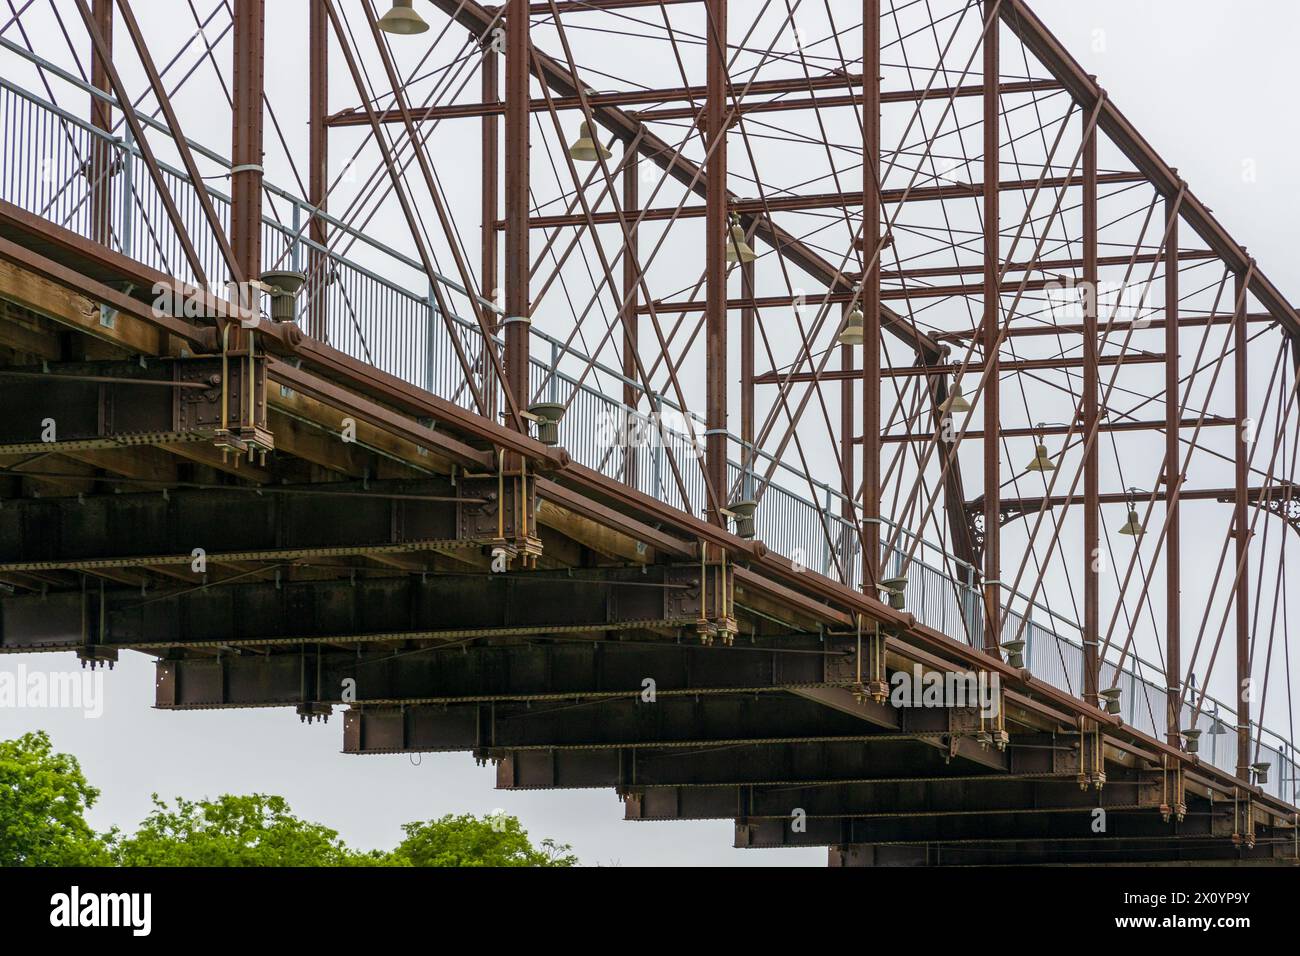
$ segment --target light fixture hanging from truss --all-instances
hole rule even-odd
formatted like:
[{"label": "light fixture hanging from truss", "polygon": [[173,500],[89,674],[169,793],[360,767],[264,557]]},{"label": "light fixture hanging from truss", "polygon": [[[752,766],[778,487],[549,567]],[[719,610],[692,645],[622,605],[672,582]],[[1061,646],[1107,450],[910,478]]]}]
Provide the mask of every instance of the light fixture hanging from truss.
[{"label": "light fixture hanging from truss", "polygon": [[745,231],[741,224],[738,216],[733,213],[730,217],[731,224],[726,249],[726,262],[731,263],[745,263],[752,262],[757,258],[755,252],[746,240]]},{"label": "light fixture hanging from truss", "polygon": [[1129,508],[1127,521],[1118,530],[1119,534],[1140,538],[1145,534],[1145,527],[1141,520],[1134,503],[1134,497],[1142,492],[1134,487],[1127,489],[1129,496]]},{"label": "light fixture hanging from truss", "polygon": [[844,325],[838,337],[838,344],[848,346],[858,346],[864,343],[864,314],[860,308],[856,307],[848,314]]},{"label": "light fixture hanging from truss", "polygon": [[426,32],[429,28],[428,24],[413,8],[413,0],[394,0],[393,5],[390,9],[378,22],[378,28],[385,32],[396,35],[413,35]]},{"label": "light fixture hanging from truss", "polygon": [[594,162],[599,158],[607,159],[611,158],[611,152],[595,138],[590,123],[583,121],[580,126],[579,137],[569,148],[568,152],[570,157],[576,162]]}]

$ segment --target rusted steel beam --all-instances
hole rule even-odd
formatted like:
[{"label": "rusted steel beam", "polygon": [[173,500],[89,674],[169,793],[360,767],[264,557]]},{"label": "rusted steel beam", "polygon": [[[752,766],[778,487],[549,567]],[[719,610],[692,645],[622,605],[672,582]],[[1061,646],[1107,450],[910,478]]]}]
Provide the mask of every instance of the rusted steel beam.
[{"label": "rusted steel beam", "polygon": [[[528,105],[532,50],[526,0],[512,0],[506,5],[505,94],[505,153],[504,158],[506,226],[504,256],[505,389],[519,409],[527,408],[530,399],[529,366],[531,307],[529,288],[530,251],[528,218],[529,212],[530,119]],[[522,421],[515,420],[516,428],[526,428]]]},{"label": "rusted steel beam", "polygon": [[[883,277],[885,281],[894,281],[982,274],[982,263],[958,266],[918,267],[896,271],[885,271]],[[1085,263],[1082,258],[1066,258],[1027,262],[1009,262],[1003,264],[1003,269],[1012,272],[1040,271],[1046,272],[1082,269]],[[1122,255],[1098,257],[1098,266],[1105,267],[1150,264],[1164,261],[1163,253],[1144,253],[1136,255]],[[1216,254],[1203,250],[1185,250],[1182,254],[1183,261],[1201,261],[1219,259]],[[972,336],[973,333],[937,333],[936,338],[943,339]]]},{"label": "rusted steel beam", "polygon": [[[220,553],[244,555],[239,560],[254,561],[256,554],[299,550],[342,553],[386,546],[405,547],[425,541],[457,538],[458,498],[468,499],[463,507],[482,507],[483,498],[458,491],[447,478],[414,481],[340,482],[278,486],[257,494],[239,486],[226,490],[174,488],[164,497],[155,491],[17,500],[0,509],[0,526],[6,531],[0,545],[0,565],[70,569],[94,566],[111,567],[176,566],[188,569],[193,560],[192,549],[200,546],[215,564]],[[78,410],[69,408],[70,425],[75,419]],[[194,574],[194,581],[202,584],[202,574]]]},{"label": "rusted steel beam", "polygon": [[1248,524],[1250,458],[1252,449],[1249,416],[1248,347],[1249,343],[1245,315],[1247,293],[1254,262],[1247,269],[1236,273],[1234,287],[1238,320],[1233,327],[1234,410],[1238,425],[1234,445],[1234,510],[1233,529],[1236,576],[1234,598],[1237,704],[1237,747],[1236,776],[1243,781],[1251,781],[1251,703],[1254,697],[1251,670],[1250,582],[1249,541],[1252,533]]},{"label": "rusted steel beam", "polygon": [[[1050,759],[1036,764],[1014,759],[1012,771],[1004,777],[982,776],[977,778],[917,781],[904,788],[885,783],[838,784],[808,787],[771,787],[753,786],[730,788],[658,787],[635,791],[625,795],[625,820],[678,820],[792,818],[797,808],[808,818],[852,816],[883,817],[901,814],[948,816],[966,813],[1012,813],[1033,807],[1086,813],[1097,807],[1136,809],[1144,800],[1153,811],[1158,805],[1145,796],[1151,791],[1134,776],[1125,780],[1121,766],[1108,775],[1106,788],[1099,793],[1061,785],[1074,780],[1063,772],[1053,779]],[[1049,735],[1023,737],[1025,749],[1013,751],[1013,759],[1036,747],[1049,751],[1054,741]],[[1042,779],[1025,777],[1041,766]]]},{"label": "rusted steel beam", "polygon": [[551,17],[555,13],[585,13],[631,9],[652,6],[659,7],[702,2],[702,0],[559,0],[538,2],[534,1],[529,8],[531,14],[544,17]]},{"label": "rusted steel beam", "polygon": [[[1101,421],[1096,428],[1099,433],[1157,430],[1164,431],[1170,428],[1169,420],[1133,421]],[[1070,426],[1045,426],[1002,428],[997,434],[1004,438],[1034,437],[1070,434]],[[1191,418],[1179,419],[1175,417],[1173,421],[1174,440],[1177,444],[1179,428],[1198,428],[1236,425],[1235,418],[1208,418],[1204,420]],[[886,434],[880,439],[886,443],[899,443],[911,441],[933,441],[933,433],[916,432],[907,434]],[[983,429],[970,429],[963,434],[963,441],[988,437]],[[1073,430],[1075,434],[1080,434],[1077,425]]]},{"label": "rusted steel beam", "polygon": [[[103,137],[91,137],[89,176],[91,187],[91,237],[102,244],[111,246],[113,239],[112,184],[114,156],[112,148],[108,143],[113,127],[111,107],[99,97],[92,97],[90,119],[93,126],[103,133]],[[104,40],[105,55],[92,43],[90,54],[90,82],[93,87],[111,95],[112,87],[107,68],[112,59],[113,25],[113,0],[93,0],[93,18],[99,34]]]},{"label": "rusted steel beam", "polygon": [[[500,128],[499,117],[496,113],[482,117],[481,131],[480,295],[487,300],[503,306],[503,293],[498,284],[500,280],[500,251],[497,230],[488,225],[497,221],[501,181]],[[481,43],[482,60],[480,66],[482,95],[485,102],[498,102],[500,98],[499,55],[490,43]],[[497,418],[497,378],[494,367],[485,362],[485,401],[489,418]],[[497,313],[486,312],[485,324],[493,335],[499,333]]]},{"label": "rusted steel beam", "polygon": [[[1068,496],[1026,496],[1005,499],[1002,503],[1008,514],[1003,521],[1037,513],[1045,500],[1049,507],[1077,506],[1081,504],[1077,495],[1072,498]],[[1224,503],[1235,503],[1237,494],[1235,487],[1196,489],[1183,488],[1179,495],[1179,501],[1214,501]],[[1287,494],[1287,489],[1294,489],[1294,496],[1300,496],[1300,490],[1285,482],[1280,482],[1269,487],[1255,486],[1246,488],[1247,503],[1254,503]],[[1128,491],[1108,493],[1102,492],[1097,496],[1101,505],[1129,504],[1132,500],[1132,495]],[[1166,490],[1158,490],[1143,496],[1158,502],[1168,501],[1170,492]],[[969,509],[982,508],[982,499],[976,499],[966,504]],[[1235,421],[1227,420],[1219,423],[1225,425],[1235,425]]]},{"label": "rusted steel beam", "polygon": [[1234,847],[1229,841],[1194,837],[1157,839],[1123,846],[1110,841],[1080,847],[1078,841],[996,844],[971,842],[956,846],[952,845],[839,843],[828,848],[828,867],[974,866],[1051,865],[1193,865],[1245,863],[1295,862],[1294,846],[1286,839],[1258,843],[1252,848]]},{"label": "rusted steel beam", "polygon": [[[747,84],[743,92],[749,97],[821,90],[840,90],[861,84],[862,76],[858,74],[833,74],[808,78],[757,80]],[[587,97],[592,107],[629,106],[677,101],[703,100],[707,94],[707,86],[686,86],[675,88],[594,93]],[[430,121],[504,114],[504,104],[486,99],[479,103],[463,103],[421,107],[412,111],[415,121]],[[743,113],[847,105],[862,102],[859,95],[746,102],[731,107]],[[982,95],[982,86],[973,85],[958,87],[935,87],[919,90],[883,91],[882,103],[911,103],[929,99],[942,100]],[[1063,87],[1055,79],[1037,79],[1003,85],[1006,94],[1059,91]],[[638,112],[634,115],[645,122],[698,117],[698,109],[679,108]],[[366,126],[365,112],[356,107],[333,114],[327,119],[330,126]],[[576,96],[553,97],[552,104],[556,110],[580,110],[582,101]],[[400,123],[403,119],[398,111],[382,111],[379,116],[382,123]],[[550,107],[544,98],[529,101],[530,112],[550,112]]]},{"label": "rusted steel beam", "polygon": [[1083,133],[1083,247],[1084,315],[1081,425],[1084,442],[1084,513],[1083,558],[1084,565],[1083,652],[1083,698],[1094,706],[1098,704],[1100,600],[1099,592],[1102,557],[1100,549],[1100,509],[1097,499],[1100,489],[1100,458],[1095,430],[1099,421],[1100,396],[1099,365],[1100,338],[1098,326],[1099,297],[1097,132],[1086,113],[1081,118]]},{"label": "rusted steel beam", "polygon": [[[840,304],[854,301],[860,296],[851,290],[831,292],[817,292],[801,295],[791,294],[768,296],[746,299],[729,299],[726,304],[727,309],[753,308],[768,309],[808,304],[815,308],[825,303]],[[985,291],[982,283],[974,284],[883,289],[879,295],[882,301],[916,300],[981,295]],[[641,305],[640,312],[647,313],[652,307],[656,314],[681,313],[705,311],[707,304],[705,300],[659,300],[650,305]],[[1006,281],[996,287],[996,294],[1038,290],[1054,286],[1056,280]]]},{"label": "rusted steel beam", "polygon": [[[268,367],[268,376],[272,380],[413,442],[422,447],[433,449],[456,460],[485,468],[496,467],[492,455],[471,446],[443,432],[403,417],[387,405],[381,405],[327,379],[287,362],[271,360]],[[304,354],[314,354],[321,365],[327,365],[326,358],[334,358],[336,371],[350,370],[355,361],[327,347],[317,345],[311,340],[305,340]],[[452,417],[445,406],[457,407],[446,402],[442,410],[448,419]],[[529,445],[510,449],[519,452]],[[469,424],[468,419],[462,419],[459,424]]]},{"label": "rusted steel beam", "polygon": [[1174,494],[1182,488],[1181,452],[1178,437],[1182,407],[1180,399],[1179,328],[1183,321],[1180,317],[1179,287],[1178,198],[1166,198],[1166,239],[1164,344],[1166,353],[1165,400],[1166,412],[1165,487],[1172,497],[1167,498],[1165,553],[1166,581],[1166,643],[1167,729],[1166,742],[1172,747],[1181,748],[1180,720],[1182,691],[1181,618],[1181,559],[1179,498]]},{"label": "rusted steel beam", "polygon": [[[903,366],[883,368],[880,373],[883,378],[950,375],[959,373],[976,376],[984,369],[981,363],[973,361],[963,367],[961,363],[948,363],[925,366]],[[761,385],[841,380],[855,375],[832,369],[828,369],[820,373],[788,373],[774,371],[763,373],[755,378],[755,383]],[[1009,372],[1083,367],[1085,359],[1073,358],[1027,359],[1000,361],[997,368]],[[1147,353],[1101,356],[1097,361],[1100,366],[1161,364],[1166,360],[1163,355]]]},{"label": "rusted steel beam", "polygon": [[854,740],[870,746],[877,729],[866,721],[791,696],[766,693],[737,696],[659,696],[654,701],[647,704],[638,691],[615,699],[590,700],[577,707],[572,701],[421,704],[353,707],[344,713],[344,754],[404,753],[475,750],[484,747],[518,749],[650,749],[700,747],[736,742],[759,745],[786,744],[799,741]]},{"label": "rusted steel beam", "polygon": [[[740,323],[740,381],[741,385],[740,402],[741,426],[740,431],[742,476],[741,498],[751,500],[754,491],[756,410],[755,405],[755,373],[757,310],[745,308],[741,310]],[[742,295],[752,298],[755,286],[755,271],[753,262],[745,262],[740,265]]]},{"label": "rusted steel beam", "polygon": [[262,225],[264,52],[265,42],[264,0],[233,0],[233,43],[231,187],[230,232],[234,256],[245,279],[257,279],[262,271],[261,241]]},{"label": "rusted steel beam", "polygon": [[[835,192],[815,194],[732,200],[728,206],[733,212],[758,216],[770,212],[797,212],[858,207],[864,202],[863,194],[855,192]],[[965,198],[979,198],[983,193],[984,186],[976,183],[880,190],[877,205],[881,202],[888,204],[929,202]],[[623,215],[640,217],[645,222],[702,218],[707,215],[707,205],[688,205],[681,207],[655,207],[644,209],[622,209]],[[586,226],[589,222],[585,215],[536,216],[530,219],[530,227],[534,229]],[[1133,183],[1147,181],[1140,173],[1104,173],[1099,178],[1102,183]],[[1034,189],[1038,184],[1038,180],[1011,180],[1002,182],[999,187],[1004,191],[1025,191]],[[1077,176],[1072,180],[1062,177],[1044,179],[1043,188],[1078,185]],[[590,219],[597,224],[617,223],[617,212],[595,212]],[[1123,264],[1127,265],[1131,257],[1123,257]],[[505,224],[497,222],[499,229]]]},{"label": "rusted steel beam", "polygon": [[[987,848],[1005,844],[1008,853],[1038,852],[1056,843],[1055,852],[1068,861],[1099,859],[1108,862],[1147,844],[1156,857],[1173,853],[1179,842],[1201,841],[1216,844],[1209,848],[1215,856],[1223,855],[1224,826],[1230,826],[1231,814],[1222,811],[1189,817],[1180,824],[1177,835],[1170,834],[1170,825],[1154,810],[1127,812],[1113,808],[1106,814],[1107,828],[1104,834],[1096,834],[1090,829],[1094,815],[1087,807],[1056,812],[1026,809],[987,815],[971,807],[970,815],[942,817],[921,812],[889,818],[841,817],[807,818],[803,829],[795,830],[788,820],[743,820],[736,822],[736,848],[830,846],[873,840],[894,845],[922,844],[949,853],[948,843],[957,844],[953,851],[964,862],[971,842]],[[1023,844],[1033,845],[1027,852]]]},{"label": "rusted steel beam", "polygon": [[[857,106],[865,103],[865,95],[852,93],[798,98],[791,97],[755,102],[742,101],[734,109],[740,114],[795,111],[813,109],[819,110]],[[911,103],[928,100],[946,100],[980,95],[983,89],[977,85],[921,90],[881,91],[880,103]],[[637,116],[647,122],[670,121],[693,118],[698,114],[687,106],[639,111]],[[1030,80],[1004,85],[1004,94],[1021,93],[1053,92],[1062,89],[1055,80]],[[808,91],[809,85],[803,81],[797,89]],[[855,85],[863,81],[860,76],[850,77]],[[847,85],[846,79],[841,79],[840,89]]]},{"label": "rusted steel beam", "polygon": [[[328,112],[328,19],[322,0],[309,0],[309,113],[308,200],[314,209],[326,212],[328,207],[329,175],[329,139],[326,119]],[[308,229],[308,236],[311,241],[307,261],[309,280],[307,302],[306,331],[311,337],[324,341],[328,334],[329,257],[319,251],[329,247],[329,227],[322,216],[312,215]]]},{"label": "rusted steel beam", "polygon": [[706,162],[705,286],[706,290],[705,329],[706,422],[705,441],[705,475],[712,492],[708,499],[709,520],[719,526],[725,526],[724,508],[729,485],[727,436],[729,380],[727,374],[728,357],[727,250],[732,238],[728,221],[726,96],[728,87],[727,0],[705,0],[707,93],[705,111]]},{"label": "rusted steel beam", "polygon": [[[1021,337],[1071,335],[1081,335],[1085,329],[1083,324],[1060,324],[1039,323],[1009,328],[1005,337]],[[1133,320],[1108,322],[1105,328],[1109,333],[1108,341],[1119,341],[1115,333],[1130,331],[1151,330],[1167,330],[1167,321],[1163,318],[1152,317]],[[1238,319],[1231,313],[1211,316],[1178,316],[1178,328],[1190,328],[1233,324]],[[960,332],[936,333],[937,341],[966,341],[979,336],[979,330],[964,330]],[[1247,316],[1246,321],[1251,324],[1276,323],[1277,319],[1266,313],[1255,313]]]},{"label": "rusted steel beam", "polygon": [[[636,386],[639,337],[637,304],[640,286],[639,225],[634,221],[629,224],[627,237],[623,245],[622,280],[623,308],[619,311],[622,328],[622,372],[624,379],[622,402],[627,408],[635,410],[640,404],[642,390]],[[633,154],[628,157],[623,170],[623,208],[635,208],[639,203],[639,155]],[[627,459],[625,473],[629,481],[636,480],[635,448],[629,447],[626,451]],[[486,221],[483,229],[488,232]]]},{"label": "rusted steel beam", "polygon": [[851,782],[891,779],[899,782],[999,772],[961,758],[950,758],[946,747],[941,750],[919,740],[886,740],[878,742],[828,742],[796,744],[741,744],[723,747],[679,748],[633,748],[622,754],[616,749],[585,751],[562,749],[500,750],[496,786],[500,789],[558,789],[736,785],[788,783]]},{"label": "rusted steel beam", "polygon": [[[109,588],[88,597],[81,589],[0,598],[4,651],[72,649],[80,643],[83,614],[102,621],[97,643],[112,647],[147,649],[252,646],[293,646],[309,643],[369,644],[415,640],[446,641],[533,639],[692,627],[698,614],[686,590],[645,584],[689,583],[699,567],[600,570],[594,574],[565,571],[516,574],[439,574],[299,580],[271,580],[272,564],[261,581],[247,577],[204,588],[203,574],[193,573],[194,587],[180,584],[162,600],[142,602],[138,588]],[[327,544],[306,545],[296,549],[267,549],[266,560],[276,563],[331,556]],[[479,542],[433,539],[412,541],[406,553],[427,549],[473,548]],[[344,548],[359,555],[402,552],[399,543]],[[260,557],[211,551],[207,561],[260,561]],[[360,516],[345,520],[351,534],[365,535]],[[210,515],[203,525],[214,541],[219,534]],[[191,569],[189,551],[179,557],[183,572]],[[461,521],[453,511],[446,523]]]},{"label": "rusted steel beam", "polygon": [[[881,552],[881,506],[880,443],[882,342],[881,337],[881,271],[884,252],[881,234],[881,67],[880,0],[863,0],[863,179],[861,200],[863,212],[861,240],[864,264],[860,304],[863,314],[863,356],[861,374],[862,395],[861,399],[863,440],[861,452],[862,488],[861,500],[862,512],[862,586],[865,593],[878,593]],[[844,424],[850,428],[841,438],[847,449],[852,429],[851,417]],[[845,367],[846,388],[851,389],[851,367]],[[851,501],[856,497],[851,488],[845,495]],[[843,460],[852,460],[846,453]]]},{"label": "rusted steel beam", "polygon": [[[982,44],[984,93],[982,118],[984,186],[982,206],[984,263],[982,335],[986,366],[981,403],[985,429],[995,433],[1000,429],[1000,339],[1001,311],[999,278],[1001,267],[1000,238],[1000,191],[995,187],[1000,177],[1000,27],[998,16],[1001,0],[990,0],[984,7],[985,18]],[[999,510],[1001,459],[1001,443],[997,441],[983,442],[984,501],[985,505],[983,554],[984,648],[986,653],[1000,656],[1001,628],[1001,560]]]},{"label": "rusted steel beam", "polygon": [[640,697],[646,689],[644,678],[653,677],[656,696],[715,695],[742,690],[776,690],[823,682],[822,646],[816,636],[782,636],[778,642],[764,640],[754,648],[687,645],[658,641],[552,641],[497,645],[482,644],[444,648],[430,647],[418,654],[396,655],[390,650],[319,650],[319,685],[304,689],[299,652],[293,651],[219,659],[177,658],[158,662],[156,706],[168,710],[294,705],[305,700],[341,705],[345,679],[355,680],[355,704],[563,699],[569,701]]},{"label": "rusted steel beam", "polygon": [[[0,237],[0,258],[12,263],[31,273],[87,296],[124,314],[137,318],[178,337],[198,348],[210,350],[216,347],[215,329],[196,326],[184,320],[156,311],[141,301],[115,289],[87,278],[81,273],[33,251],[25,245]],[[83,246],[97,245],[92,241],[63,230],[67,235]],[[212,297],[203,295],[202,302],[215,301]],[[107,253],[107,246],[101,248]]]}]

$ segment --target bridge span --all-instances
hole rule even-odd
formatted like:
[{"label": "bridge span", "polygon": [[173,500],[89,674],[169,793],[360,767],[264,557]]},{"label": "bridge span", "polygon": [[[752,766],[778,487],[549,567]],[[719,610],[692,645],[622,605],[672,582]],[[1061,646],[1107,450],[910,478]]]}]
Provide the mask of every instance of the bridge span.
[{"label": "bridge span", "polygon": [[[16,14],[0,31],[0,653],[62,652],[96,668],[134,651],[155,659],[158,709],[276,708],[341,725],[344,754],[463,751],[494,766],[500,789],[610,789],[631,821],[733,819],[736,847],[826,846],[831,866],[1300,862],[1285,543],[1300,526],[1295,479],[1300,319],[1284,294],[1021,0],[851,3],[806,15],[719,0],[381,4],[302,0],[303,77],[283,74],[270,4],[238,0],[169,30],[126,0],[82,0]],[[298,98],[309,103],[305,137],[278,119]]]}]

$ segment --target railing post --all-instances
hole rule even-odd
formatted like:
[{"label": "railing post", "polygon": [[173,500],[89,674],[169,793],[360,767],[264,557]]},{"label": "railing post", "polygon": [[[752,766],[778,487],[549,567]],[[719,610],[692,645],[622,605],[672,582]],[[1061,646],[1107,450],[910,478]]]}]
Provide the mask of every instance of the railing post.
[{"label": "railing post", "polygon": [[292,233],[293,237],[291,241],[290,253],[291,269],[296,272],[301,271],[301,248],[300,244],[301,212],[300,204],[295,200],[292,205]]},{"label": "railing post", "polygon": [[124,133],[122,175],[123,179],[122,198],[122,221],[119,232],[121,238],[122,254],[129,257],[134,257],[133,240],[133,226],[135,195],[134,182],[134,140],[131,128],[127,126]]},{"label": "railing post", "polygon": [[[559,402],[558,378],[561,353],[559,342],[553,341],[551,348],[551,366],[548,387],[548,402]],[[531,393],[531,385],[528,392]]]},{"label": "railing post", "polygon": [[425,331],[425,355],[424,388],[431,393],[437,394],[434,380],[436,368],[435,351],[437,338],[435,334],[435,323],[438,317],[438,310],[432,282],[430,284],[426,299],[427,313]]},{"label": "railing post", "polygon": [[832,562],[832,530],[830,524],[830,510],[832,505],[831,496],[831,488],[826,486],[824,498],[825,502],[822,515],[822,521],[824,533],[823,538],[823,555],[822,574],[828,576]]},{"label": "railing post", "polygon": [[662,473],[664,458],[662,427],[662,419],[663,399],[660,393],[651,393],[651,407],[653,418],[651,425],[650,432],[653,436],[651,440],[654,444],[653,467],[652,479],[653,483],[653,489],[652,493],[655,498],[662,500]]}]

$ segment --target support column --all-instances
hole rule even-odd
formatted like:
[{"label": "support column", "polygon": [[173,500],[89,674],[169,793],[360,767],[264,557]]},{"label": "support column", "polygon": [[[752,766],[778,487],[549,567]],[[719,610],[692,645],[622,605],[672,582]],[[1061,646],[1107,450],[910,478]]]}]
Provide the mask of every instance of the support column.
[{"label": "support column", "polygon": [[[328,20],[323,0],[309,0],[309,204],[322,212],[326,211],[329,180],[328,129],[326,122],[328,112]],[[326,300],[330,270],[329,258],[316,247],[327,247],[329,239],[327,223],[318,216],[312,216],[307,235],[311,243],[307,260],[307,273],[310,278],[308,299],[307,334],[324,342],[328,336]]]},{"label": "support column", "polygon": [[[112,110],[105,102],[93,97],[91,101],[90,120],[93,126],[104,133],[104,138],[93,136],[87,173],[91,191],[92,239],[104,245],[112,245],[112,180],[114,154],[107,138],[111,136],[112,122]],[[113,15],[113,0],[93,0],[92,16],[106,45],[108,56],[112,57]],[[100,57],[98,49],[92,46],[90,65],[90,79],[92,87],[111,94],[111,85],[105,60]]]},{"label": "support column", "polygon": [[1084,561],[1086,566],[1083,623],[1083,699],[1096,707],[1099,699],[1099,585],[1101,564],[1098,436],[1094,433],[1099,419],[1099,389],[1098,356],[1099,352],[1097,142],[1096,127],[1090,128],[1085,114],[1083,152],[1083,235],[1084,315],[1082,391],[1083,395],[1083,428],[1085,437],[1090,436],[1084,458]]},{"label": "support column", "polygon": [[231,241],[236,263],[248,281],[256,280],[261,272],[261,238],[263,159],[264,24],[264,0],[234,0],[233,76]]},{"label": "support column", "polygon": [[505,360],[506,388],[522,411],[529,403],[529,334],[531,305],[529,295],[529,144],[530,134],[529,111],[530,72],[529,0],[509,0],[506,11],[505,198]]},{"label": "support column", "polygon": [[1251,710],[1248,689],[1250,685],[1249,611],[1248,508],[1248,460],[1250,448],[1247,441],[1248,395],[1248,371],[1247,356],[1248,336],[1245,285],[1246,275],[1238,273],[1235,280],[1234,362],[1236,438],[1235,443],[1235,551],[1237,575],[1235,602],[1238,741],[1236,774],[1241,780],[1250,780]]},{"label": "support column", "polygon": [[[846,576],[850,570],[848,563],[851,553],[848,529],[852,527],[855,494],[854,479],[855,467],[854,454],[855,406],[855,384],[852,375],[855,366],[853,346],[843,344],[840,348],[840,363],[844,376],[841,381],[840,419],[840,434],[841,488],[842,500],[840,514],[844,524],[833,542],[838,551]],[[842,308],[842,327],[851,309],[847,302]],[[852,584],[852,578],[846,578],[847,583]]]},{"label": "support column", "polygon": [[[740,345],[741,377],[741,437],[742,443],[741,458],[743,482],[740,498],[751,501],[755,493],[753,473],[756,467],[754,459],[755,419],[755,366],[755,329],[757,318],[757,310],[749,305],[741,309],[741,341]],[[741,263],[742,289],[742,298],[750,302],[754,297],[754,264],[750,262]]]},{"label": "support column", "polygon": [[[623,403],[628,409],[637,410],[639,403],[640,389],[633,383],[638,381],[637,354],[639,346],[638,323],[639,289],[638,273],[639,268],[638,226],[635,219],[629,225],[623,252],[622,286],[623,296],[622,321],[622,345]],[[623,182],[623,210],[639,210],[639,154],[630,150],[624,159]],[[638,449],[632,437],[647,433],[642,429],[633,427],[633,422],[629,421],[624,431],[626,443],[624,449],[624,482],[636,487]]]},{"label": "support column", "polygon": [[[499,192],[500,170],[498,114],[486,112],[481,121],[481,230],[480,295],[498,306],[502,306],[499,282],[499,250],[496,224],[499,218]],[[493,105],[499,101],[499,61],[490,36],[483,41],[483,57],[481,65],[482,102]],[[497,393],[495,368],[485,354],[483,359],[484,397],[489,417],[497,421]],[[486,323],[494,334],[499,331],[499,317],[494,311],[485,312]]]},{"label": "support column", "polygon": [[1181,688],[1180,604],[1181,600],[1180,559],[1180,519],[1178,502],[1173,496],[1181,489],[1181,452],[1179,444],[1180,398],[1178,349],[1179,339],[1179,244],[1176,199],[1166,198],[1167,237],[1165,258],[1166,448],[1165,480],[1167,497],[1167,531],[1165,545],[1166,575],[1166,598],[1167,744],[1181,750],[1180,720]]},{"label": "support column", "polygon": [[714,498],[708,506],[708,518],[714,525],[725,526],[725,519],[718,509],[726,507],[728,486],[727,461],[727,265],[725,255],[729,232],[727,212],[727,157],[725,124],[727,76],[727,0],[706,0],[707,27],[706,44],[707,99],[705,124],[707,157],[706,234],[706,478]]},{"label": "support column", "polygon": [[986,19],[983,46],[983,145],[984,283],[983,338],[986,373],[983,396],[984,414],[984,553],[985,651],[1000,654],[1000,397],[999,338],[1000,312],[999,279],[1000,257],[999,163],[1000,141],[1000,52],[997,4],[985,2]]},{"label": "support column", "polygon": [[862,548],[863,556],[862,587],[866,593],[878,596],[879,564],[881,556],[880,458],[881,352],[880,318],[881,238],[880,230],[881,118],[880,78],[881,74],[880,0],[863,1],[863,245],[865,267],[862,283],[861,306],[863,313],[862,414]]}]

